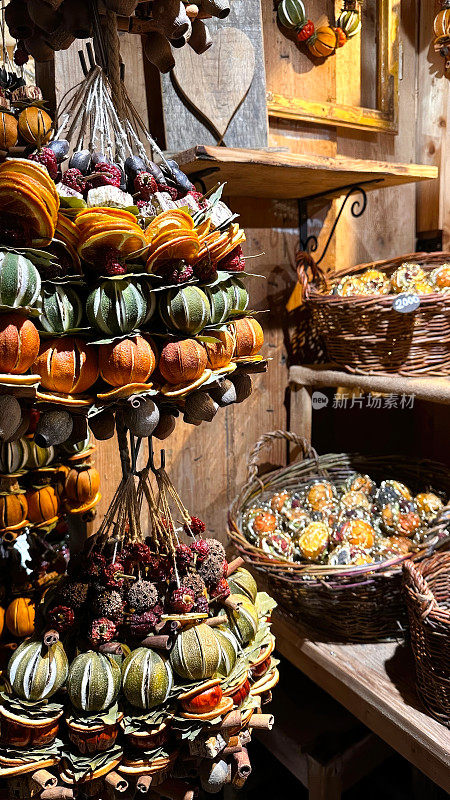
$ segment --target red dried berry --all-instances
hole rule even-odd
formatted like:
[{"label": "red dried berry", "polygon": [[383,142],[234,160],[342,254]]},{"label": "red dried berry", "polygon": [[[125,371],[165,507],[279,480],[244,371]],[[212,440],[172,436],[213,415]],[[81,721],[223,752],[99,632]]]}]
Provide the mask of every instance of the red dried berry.
[{"label": "red dried berry", "polygon": [[227,560],[225,559],[223,563],[223,574],[224,578],[227,578],[229,565]]},{"label": "red dried berry", "polygon": [[173,201],[177,200],[178,198],[178,192],[176,188],[169,186],[165,184],[159,184],[158,187],[158,191],[160,192],[164,192],[168,193]]},{"label": "red dried berry", "polygon": [[75,168],[70,168],[63,174],[61,182],[66,186],[82,194],[86,191],[86,180],[81,171]]},{"label": "red dried berry", "polygon": [[127,622],[131,635],[137,637],[143,637],[147,635],[151,632],[158,621],[158,618],[154,611],[148,611],[141,614],[131,614],[128,618]]},{"label": "red dried berry", "polygon": [[198,204],[200,208],[206,208],[207,206],[207,202],[203,197],[202,193],[195,190],[191,190],[187,192],[188,193],[186,194],[192,196],[193,198]]},{"label": "red dried berry", "polygon": [[214,280],[217,275],[217,267],[213,263],[211,259],[209,254],[207,254],[199,261],[195,264],[193,268],[194,274],[200,281],[205,282]]},{"label": "red dried berry", "polygon": [[185,260],[179,260],[179,261],[167,263],[159,270],[159,274],[163,277],[164,281],[169,285],[174,284],[181,284],[187,282],[193,277],[194,271],[191,265],[189,265]]},{"label": "red dried berry", "polygon": [[122,174],[120,169],[117,165],[100,162],[95,165],[95,172],[87,179],[86,184],[87,189],[97,188],[103,186],[114,186],[120,189],[122,178]]},{"label": "red dried berry", "polygon": [[189,525],[185,524],[184,527],[185,532],[189,535],[196,536],[201,534],[206,531],[206,526],[204,522],[200,518],[193,516],[191,516]]},{"label": "red dried berry", "polygon": [[157,582],[161,582],[167,580],[170,576],[173,570],[173,565],[168,557],[160,556],[153,556],[149,565],[149,575],[150,579]]},{"label": "red dried berry", "polygon": [[102,571],[106,565],[106,560],[104,556],[98,553],[92,553],[89,557],[87,563],[87,573],[92,577],[98,577],[101,575]]},{"label": "red dried berry", "polygon": [[42,147],[42,148],[28,157],[31,160],[44,166],[47,170],[51,179],[55,181],[58,173],[58,166],[55,154],[50,148]]},{"label": "red dried berry", "polygon": [[217,263],[217,269],[222,271],[239,272],[245,270],[245,260],[243,257],[241,245],[238,245]]},{"label": "red dried berry", "polygon": [[134,542],[127,545],[122,554],[123,559],[127,561],[136,562],[146,566],[152,562],[152,554],[149,546],[143,542]]},{"label": "red dried berry", "polygon": [[297,40],[300,42],[305,42],[313,35],[315,30],[313,22],[311,20],[307,20],[307,21],[303,26],[297,33]]},{"label": "red dried berry", "polygon": [[210,595],[212,598],[224,600],[230,595],[231,591],[228,582],[225,578],[222,578],[215,586],[210,589]]},{"label": "red dried berry", "polygon": [[209,553],[209,545],[207,540],[203,539],[198,539],[191,543],[191,549],[196,555],[197,562],[201,562]]},{"label": "red dried berry", "polygon": [[194,591],[185,587],[181,587],[174,590],[170,599],[170,604],[171,610],[177,613],[189,613],[192,609],[195,603],[195,598]]},{"label": "red dried berry", "polygon": [[175,554],[177,567],[181,573],[185,573],[192,564],[194,557],[190,547],[184,543],[180,543],[176,548]]},{"label": "red dried berry", "polygon": [[159,189],[156,181],[152,174],[148,172],[142,172],[137,175],[134,180],[134,188],[135,192],[139,193],[142,200],[146,201],[150,200],[153,194]]},{"label": "red dried berry", "polygon": [[29,59],[29,55],[26,49],[23,41],[18,41],[14,54],[13,58],[16,65],[20,67],[25,65]]},{"label": "red dried berry", "polygon": [[101,579],[104,584],[105,585],[112,588],[118,588],[123,587],[124,579],[119,575],[124,572],[124,565],[120,562],[117,561],[114,563],[104,567],[101,571]]},{"label": "red dried berry", "polygon": [[112,640],[117,632],[117,627],[115,623],[107,618],[103,617],[95,620],[91,624],[88,633],[88,638],[93,647],[97,647]]},{"label": "red dried berry", "polygon": [[109,276],[113,276],[125,274],[127,270],[125,264],[121,258],[118,249],[108,246],[107,247],[99,248],[96,263],[96,267],[100,274]]},{"label": "red dried berry", "polygon": [[48,613],[47,617],[49,624],[62,634],[73,626],[75,622],[75,615],[73,610],[66,606],[60,605],[55,607]]}]

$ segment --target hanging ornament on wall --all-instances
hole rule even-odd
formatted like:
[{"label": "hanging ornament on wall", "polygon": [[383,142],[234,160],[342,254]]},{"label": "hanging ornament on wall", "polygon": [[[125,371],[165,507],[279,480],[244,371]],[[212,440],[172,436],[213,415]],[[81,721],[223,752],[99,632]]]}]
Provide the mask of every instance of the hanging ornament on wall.
[{"label": "hanging ornament on wall", "polygon": [[361,16],[360,7],[361,3],[356,0],[344,0],[341,12],[337,18],[335,26],[323,25],[315,28],[314,24],[307,16],[304,4],[301,0],[281,0],[277,8],[278,20],[282,26],[295,32],[298,44],[305,44],[311,55],[317,58],[326,58],[332,55],[350,39],[357,35],[361,29]]},{"label": "hanging ornament on wall", "polygon": [[440,11],[437,14],[434,20],[434,34],[435,32],[434,47],[435,51],[439,53],[444,59],[445,66],[444,68],[448,77],[450,68],[450,0],[443,0]]}]

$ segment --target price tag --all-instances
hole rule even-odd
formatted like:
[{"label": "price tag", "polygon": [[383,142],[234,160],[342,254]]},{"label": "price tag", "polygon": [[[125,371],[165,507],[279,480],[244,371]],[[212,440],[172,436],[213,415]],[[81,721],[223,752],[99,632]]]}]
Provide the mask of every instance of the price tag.
[{"label": "price tag", "polygon": [[416,294],[412,294],[404,293],[399,295],[394,299],[393,304],[393,309],[398,312],[403,313],[410,313],[416,310],[420,307],[420,297]]}]

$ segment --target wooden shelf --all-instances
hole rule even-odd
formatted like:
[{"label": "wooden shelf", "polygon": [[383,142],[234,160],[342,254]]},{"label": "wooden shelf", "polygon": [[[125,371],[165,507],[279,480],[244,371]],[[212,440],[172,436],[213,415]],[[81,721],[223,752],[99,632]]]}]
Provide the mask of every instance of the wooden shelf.
[{"label": "wooden shelf", "polygon": [[303,387],[342,387],[353,389],[399,395],[414,395],[416,399],[450,406],[450,378],[412,378],[395,375],[356,375],[350,374],[330,365],[321,365],[301,366],[293,365],[289,371],[289,380],[291,384]]},{"label": "wooden shelf", "polygon": [[411,652],[406,644],[396,642],[372,644],[341,644],[308,640],[306,632],[285,616],[275,611],[272,628],[276,638],[277,650],[295,666],[331,695],[377,735],[446,791],[450,791],[450,731],[425,713],[416,692],[414,684],[414,669]]},{"label": "wooden shelf", "polygon": [[424,165],[392,163],[349,158],[306,155],[295,155],[285,151],[239,149],[200,145],[175,155],[175,159],[192,180],[209,168],[212,174],[203,177],[207,189],[219,182],[227,182],[226,195],[260,197],[279,199],[311,198],[318,195],[337,196],[354,184],[364,184],[365,191],[438,178],[438,167]]}]

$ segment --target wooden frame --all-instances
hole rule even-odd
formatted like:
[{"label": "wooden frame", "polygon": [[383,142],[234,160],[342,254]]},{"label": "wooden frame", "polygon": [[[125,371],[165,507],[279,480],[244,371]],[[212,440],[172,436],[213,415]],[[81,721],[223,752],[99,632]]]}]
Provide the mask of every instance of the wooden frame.
[{"label": "wooden frame", "polygon": [[398,34],[400,19],[400,0],[379,0],[378,19],[377,25],[379,33],[377,45],[378,50],[377,105],[376,109],[347,105],[331,102],[313,101],[299,97],[293,97],[273,92],[267,92],[268,112],[269,116],[365,130],[373,130],[379,132],[398,133],[398,107],[400,60],[400,50]]}]

